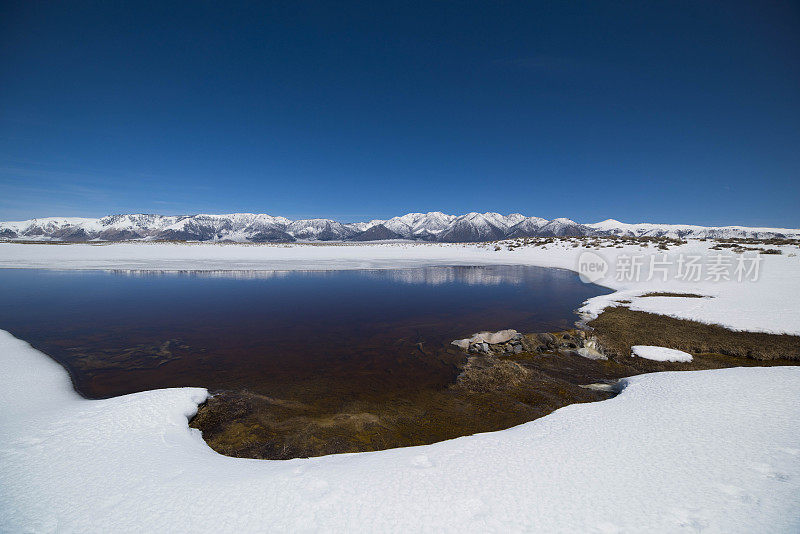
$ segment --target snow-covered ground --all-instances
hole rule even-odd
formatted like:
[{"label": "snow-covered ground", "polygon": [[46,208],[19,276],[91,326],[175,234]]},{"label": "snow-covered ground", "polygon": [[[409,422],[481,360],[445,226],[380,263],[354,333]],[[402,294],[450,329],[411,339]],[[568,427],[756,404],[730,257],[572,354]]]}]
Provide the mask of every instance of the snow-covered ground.
[{"label": "snow-covered ground", "polygon": [[[729,532],[799,532],[800,520],[800,367],[752,368],[652,374],[631,378],[620,395],[605,402],[567,406],[542,419],[504,431],[471,436],[422,447],[286,461],[234,459],[215,454],[186,423],[207,392],[197,388],[158,390],[103,400],[83,400],[73,390],[66,372],[56,362],[0,330],[0,532],[145,532],[358,531]],[[495,250],[494,246],[397,244],[330,246],[285,246],[125,244],[108,245],[38,245],[0,244],[0,267],[81,269],[236,270],[389,268],[441,264],[527,264],[574,269],[583,250],[569,245]],[[758,281],[682,282],[670,274],[639,282],[617,280],[614,271],[620,257],[659,252],[631,247],[595,251],[612,266],[599,283],[620,291],[588,302],[586,312],[595,312],[618,300],[630,300],[632,307],[744,329],[800,333],[800,260],[789,246],[781,256],[764,256]],[[693,242],[668,252],[672,255],[716,255],[705,242]],[[714,298],[638,297],[650,291],[697,293]]]},{"label": "snow-covered ground", "polygon": [[632,355],[656,361],[669,362],[691,362],[693,358],[691,354],[679,350],[656,346],[635,345],[631,347]]}]

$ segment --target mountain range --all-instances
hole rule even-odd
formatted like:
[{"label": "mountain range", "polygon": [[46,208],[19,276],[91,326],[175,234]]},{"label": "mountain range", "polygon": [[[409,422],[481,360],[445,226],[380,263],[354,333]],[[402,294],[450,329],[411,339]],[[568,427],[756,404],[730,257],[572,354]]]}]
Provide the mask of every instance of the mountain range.
[{"label": "mountain range", "polygon": [[550,220],[518,214],[503,215],[491,212],[450,215],[438,212],[408,214],[390,219],[345,224],[331,219],[306,219],[294,220],[262,214],[246,214],[166,216],[153,214],[134,214],[114,215],[98,218],[51,217],[12,222],[0,222],[0,239],[15,240],[66,241],[71,242],[149,240],[260,242],[406,240],[441,242],[477,242],[522,237],[582,236],[607,235],[685,238],[750,238],[755,239],[800,238],[800,229],[756,228],[737,226],[713,227],[652,223],[627,224],[612,219],[592,224],[583,224],[564,218]]}]

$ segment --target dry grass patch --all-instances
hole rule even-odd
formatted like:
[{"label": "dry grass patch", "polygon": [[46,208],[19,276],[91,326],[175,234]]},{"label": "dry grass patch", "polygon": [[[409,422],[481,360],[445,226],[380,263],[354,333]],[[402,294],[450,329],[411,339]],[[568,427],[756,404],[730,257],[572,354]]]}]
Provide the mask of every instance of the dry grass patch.
[{"label": "dry grass patch", "polygon": [[722,327],[640,311],[634,311],[622,306],[607,309],[588,324],[595,332],[606,352],[618,357],[630,355],[630,347],[634,345],[648,345],[668,347],[696,354],[711,353],[762,360],[800,360],[800,336],[770,334],[766,333],[733,331]]}]

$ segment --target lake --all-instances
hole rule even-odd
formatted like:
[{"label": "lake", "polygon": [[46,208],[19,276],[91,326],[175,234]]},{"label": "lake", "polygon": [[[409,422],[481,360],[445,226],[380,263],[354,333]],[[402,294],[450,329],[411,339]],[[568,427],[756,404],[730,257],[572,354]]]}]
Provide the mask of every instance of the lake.
[{"label": "lake", "polygon": [[131,272],[0,269],[0,327],[61,362],[69,371],[77,391],[87,398],[102,398],[164,387],[197,386],[216,392],[247,392],[244,410],[256,410],[254,403],[286,411],[287,402],[305,406],[286,414],[286,418],[347,412],[375,413],[377,408],[400,402],[413,404],[422,392],[444,391],[455,380],[466,357],[449,343],[482,330],[515,329],[522,332],[555,331],[572,327],[576,318],[574,311],[586,299],[609,290],[580,282],[576,274],[565,270],[518,266],[439,266],[413,269],[317,271]]}]

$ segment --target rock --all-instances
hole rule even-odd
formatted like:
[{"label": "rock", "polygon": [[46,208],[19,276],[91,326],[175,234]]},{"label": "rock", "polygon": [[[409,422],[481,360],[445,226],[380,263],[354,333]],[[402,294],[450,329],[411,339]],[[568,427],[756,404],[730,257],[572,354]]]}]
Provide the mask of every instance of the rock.
[{"label": "rock", "polygon": [[466,352],[488,355],[511,354],[519,354],[523,352],[557,352],[567,355],[573,355],[591,359],[607,359],[595,337],[581,330],[575,331],[559,332],[555,335],[548,333],[539,333],[525,336],[512,329],[495,332],[484,332],[476,333],[472,337],[453,341],[452,344]]},{"label": "rock", "polygon": [[489,345],[501,345],[513,340],[518,340],[522,339],[522,335],[512,329],[495,332],[482,332],[474,334],[471,338],[467,338],[453,341],[452,344],[466,351],[475,351],[489,353]]},{"label": "rock", "polygon": [[577,349],[573,352],[580,356],[588,359],[597,360],[607,360],[606,356],[600,352],[592,348],[582,347]]},{"label": "rock", "polygon": [[465,351],[469,349],[469,339],[461,339],[459,340],[455,340],[451,342],[451,344],[456,346],[461,349]]},{"label": "rock", "polygon": [[482,338],[484,341],[490,344],[496,344],[505,343],[511,340],[516,338],[520,335],[517,331],[512,329],[502,330],[494,333],[488,332],[484,332],[476,335],[483,337]]},{"label": "rock", "polygon": [[539,342],[546,347],[554,347],[556,343],[556,339],[554,335],[547,333],[540,333],[535,335]]}]

